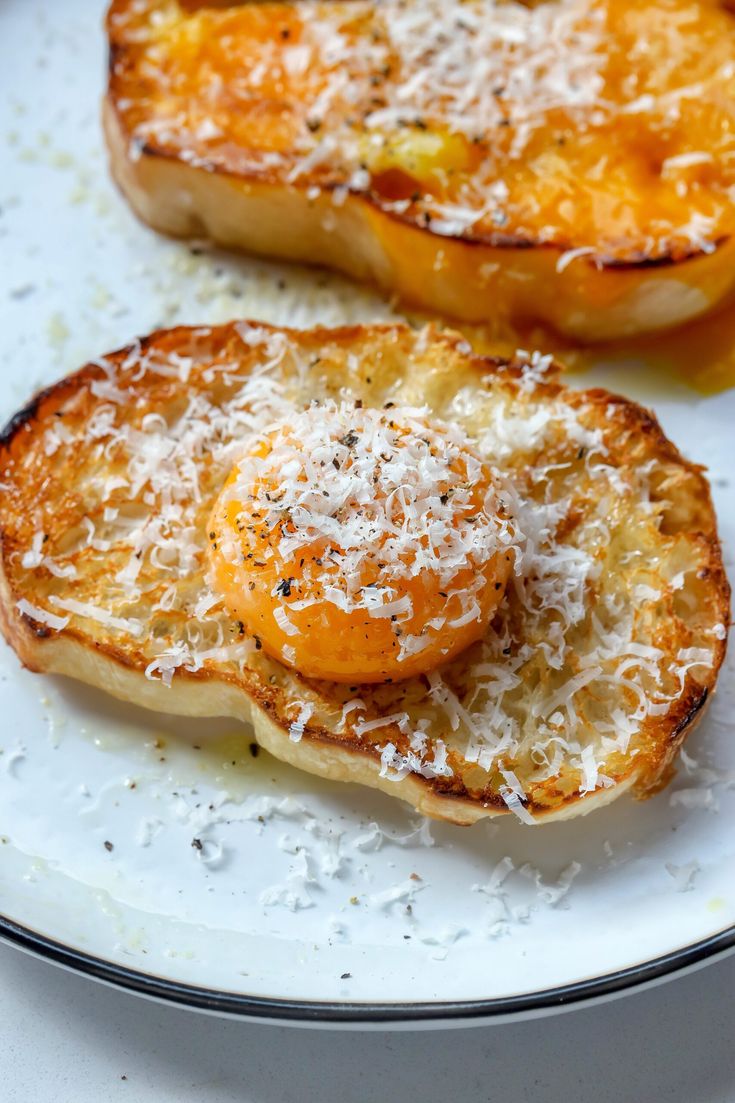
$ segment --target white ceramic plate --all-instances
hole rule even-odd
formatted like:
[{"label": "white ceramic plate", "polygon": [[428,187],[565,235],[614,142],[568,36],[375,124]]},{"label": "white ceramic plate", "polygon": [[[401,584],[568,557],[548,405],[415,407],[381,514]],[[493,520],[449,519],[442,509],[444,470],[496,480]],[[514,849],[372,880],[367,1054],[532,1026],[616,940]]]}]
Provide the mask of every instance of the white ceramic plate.
[{"label": "white ceramic plate", "polygon": [[[625,800],[587,819],[534,831],[512,821],[466,829],[429,825],[380,794],[318,781],[250,752],[248,732],[228,722],[184,722],[125,707],[70,682],[29,675],[2,644],[0,667],[0,934],[31,950],[128,988],[210,1010],[307,1022],[454,1022],[547,1010],[656,979],[735,946],[735,665],[731,659],[707,720],[687,746],[688,757],[670,790],[643,805]],[[0,106],[0,132],[9,152],[0,181],[1,416],[9,416],[39,386],[156,325],[247,316],[297,324],[390,316],[383,302],[327,276],[192,252],[185,245],[160,240],[135,222],[107,179],[97,125],[104,70],[100,3],[6,0],[0,11],[0,64],[6,93]],[[689,455],[710,466],[729,563],[735,550],[735,494],[731,485],[735,392],[704,400],[632,364],[593,373],[598,381],[655,406],[667,432]]]}]

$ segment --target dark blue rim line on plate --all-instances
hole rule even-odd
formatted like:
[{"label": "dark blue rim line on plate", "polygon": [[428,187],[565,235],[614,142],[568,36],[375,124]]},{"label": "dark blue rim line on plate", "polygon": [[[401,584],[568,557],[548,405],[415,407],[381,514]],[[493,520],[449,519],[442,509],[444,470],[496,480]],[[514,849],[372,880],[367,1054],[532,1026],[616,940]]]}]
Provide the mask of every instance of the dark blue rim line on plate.
[{"label": "dark blue rim line on plate", "polygon": [[604,975],[541,991],[483,1000],[392,1003],[294,1000],[246,995],[180,983],[113,963],[67,946],[0,915],[0,939],[57,964],[122,989],[176,1005],[225,1015],[278,1022],[307,1022],[338,1025],[346,1023],[379,1024],[419,1023],[441,1020],[467,1021],[524,1015],[560,1010],[588,1001],[615,995],[668,977],[735,949],[735,925],[707,938],[651,960]]}]

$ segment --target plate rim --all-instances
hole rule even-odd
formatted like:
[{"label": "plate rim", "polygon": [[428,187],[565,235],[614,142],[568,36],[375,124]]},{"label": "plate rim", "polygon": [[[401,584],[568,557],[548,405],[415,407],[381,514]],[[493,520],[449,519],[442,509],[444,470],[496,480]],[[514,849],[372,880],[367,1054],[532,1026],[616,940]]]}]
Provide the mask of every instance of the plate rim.
[{"label": "plate rim", "polygon": [[411,1024],[430,1025],[441,1021],[469,1025],[476,1021],[507,1020],[562,1012],[581,1004],[613,998],[672,977],[735,951],[735,922],[713,934],[653,958],[617,970],[554,987],[505,996],[465,1000],[398,1002],[314,1000],[251,995],[177,981],[108,960],[49,937],[0,913],[0,940],[59,966],[124,991],[178,1007],[245,1020],[298,1025],[398,1027]]}]

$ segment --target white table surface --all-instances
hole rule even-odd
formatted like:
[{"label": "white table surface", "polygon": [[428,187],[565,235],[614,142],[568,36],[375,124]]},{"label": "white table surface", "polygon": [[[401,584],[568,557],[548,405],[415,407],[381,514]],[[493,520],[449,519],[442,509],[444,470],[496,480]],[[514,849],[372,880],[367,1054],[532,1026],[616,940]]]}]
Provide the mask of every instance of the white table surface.
[{"label": "white table surface", "polygon": [[390,1103],[394,1100],[451,1103],[591,1101],[601,1103],[734,1103],[735,1091],[735,956],[663,985],[598,1006],[533,1021],[446,1032],[379,1033],[320,1031],[232,1022],[155,1004],[76,976],[0,944],[0,1099],[5,1103],[190,1103]]},{"label": "white table surface", "polygon": [[[77,977],[0,944],[0,1103],[114,1103],[118,1100],[214,1103],[310,1103],[386,1103],[399,1099],[458,1103],[592,1100],[596,1103],[735,1103],[735,957],[658,988],[599,1006],[543,1020],[447,1033],[343,1033],[263,1026],[224,1021],[154,1004]],[[87,175],[97,173],[99,160],[85,161],[97,143],[98,82],[102,81],[101,0],[53,4],[39,0],[5,3],[0,8],[4,17],[5,77],[13,91],[6,137],[28,177],[23,189],[38,187],[46,160],[79,179],[70,202],[95,202],[101,219],[111,200],[90,190]],[[48,370],[57,375],[83,361],[84,353],[58,322],[58,311],[68,297],[63,272],[45,271],[43,314],[33,316],[25,348],[31,365],[44,361],[44,332],[57,350]],[[84,335],[98,347],[113,347],[129,335],[130,319],[113,303],[105,315],[94,296],[80,314]],[[17,260],[16,283],[38,275],[39,247],[31,245]],[[48,146],[73,124],[79,140],[75,161]],[[172,305],[151,304],[151,321],[176,320],[177,300],[171,296]],[[83,247],[104,249],[106,228],[101,221]]]}]

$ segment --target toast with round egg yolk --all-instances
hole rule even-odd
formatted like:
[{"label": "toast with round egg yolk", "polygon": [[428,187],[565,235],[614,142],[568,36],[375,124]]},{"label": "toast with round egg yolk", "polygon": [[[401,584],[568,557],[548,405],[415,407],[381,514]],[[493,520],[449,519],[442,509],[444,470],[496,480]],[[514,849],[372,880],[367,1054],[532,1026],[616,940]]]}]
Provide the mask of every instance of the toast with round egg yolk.
[{"label": "toast with round egg yolk", "polygon": [[[219,327],[164,330],[87,366],[38,395],[8,423],[0,447],[0,614],[4,634],[26,666],[36,671],[66,674],[151,709],[197,716],[225,715],[252,722],[257,740],[276,756],[323,777],[366,784],[403,799],[428,815],[462,824],[510,811],[535,823],[588,812],[629,790],[644,796],[668,780],[677,750],[704,710],[724,655],[730,601],[708,487],[700,469],[682,458],[646,410],[601,390],[577,391],[563,387],[547,357],[502,361],[476,356],[460,335],[396,325],[296,331],[243,322]],[[409,409],[452,426],[492,471],[513,526],[514,568],[483,636],[438,667],[385,683],[336,682],[306,677],[268,652],[211,583],[208,524],[218,497],[244,450],[270,426],[295,419],[314,404],[345,403],[406,418]]]},{"label": "toast with round egg yolk", "polygon": [[735,185],[735,18],[729,5],[711,0],[547,0],[541,3],[391,0],[376,5],[343,0],[185,5],[174,0],[115,0],[109,11],[110,76],[103,115],[113,175],[136,212],[155,229],[177,236],[202,238],[263,255],[325,265],[377,285],[424,309],[475,323],[503,314],[518,324],[540,321],[575,339],[598,340],[661,330],[695,318],[729,298],[735,284],[734,189]]}]

